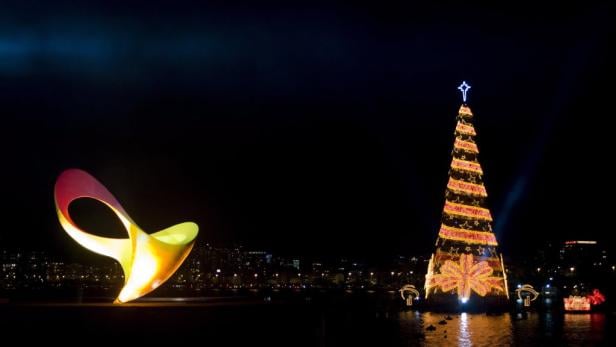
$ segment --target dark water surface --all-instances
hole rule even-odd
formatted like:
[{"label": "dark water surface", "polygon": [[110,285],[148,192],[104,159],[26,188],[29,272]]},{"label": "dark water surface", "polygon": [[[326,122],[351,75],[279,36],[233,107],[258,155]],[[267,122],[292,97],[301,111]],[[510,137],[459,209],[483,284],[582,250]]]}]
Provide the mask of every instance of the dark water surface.
[{"label": "dark water surface", "polygon": [[[413,311],[380,311],[363,307],[312,304],[308,303],[268,303],[256,302],[187,303],[177,302],[153,302],[121,305],[101,304],[0,304],[0,331],[4,342],[9,338],[17,338],[19,342],[53,342],[87,345],[91,342],[117,344],[129,339],[148,344],[174,344],[193,341],[198,345],[216,344],[227,346],[418,346],[532,346],[536,345],[575,346],[614,345],[614,313],[571,314],[555,313],[531,313],[526,317],[508,313],[496,315],[462,313],[453,315],[445,324],[438,324],[445,319],[445,314]],[[431,324],[437,329],[432,331],[425,329]]]}]

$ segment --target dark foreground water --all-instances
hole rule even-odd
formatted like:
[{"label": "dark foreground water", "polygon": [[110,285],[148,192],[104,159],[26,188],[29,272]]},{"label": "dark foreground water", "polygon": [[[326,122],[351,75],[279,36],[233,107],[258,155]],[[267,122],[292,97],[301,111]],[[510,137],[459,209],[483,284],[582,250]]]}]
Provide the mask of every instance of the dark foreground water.
[{"label": "dark foreground water", "polygon": [[[92,342],[123,345],[129,340],[140,340],[141,345],[186,343],[192,345],[249,346],[453,346],[578,346],[615,345],[614,313],[573,314],[553,313],[531,313],[526,317],[510,314],[491,315],[481,314],[455,314],[442,325],[444,314],[412,311],[381,311],[359,306],[337,305],[318,305],[307,303],[220,302],[216,303],[179,303],[152,302],[118,306],[107,304],[0,304],[0,335],[4,342],[14,338],[20,343],[34,342],[88,345]],[[437,329],[431,332],[426,329],[431,324]]]}]

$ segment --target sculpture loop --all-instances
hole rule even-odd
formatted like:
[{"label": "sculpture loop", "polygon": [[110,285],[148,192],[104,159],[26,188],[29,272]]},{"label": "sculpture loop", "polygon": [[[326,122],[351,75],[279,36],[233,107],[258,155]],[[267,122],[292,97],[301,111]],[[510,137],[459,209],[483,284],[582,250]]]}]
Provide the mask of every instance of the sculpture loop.
[{"label": "sculpture loop", "polygon": [[[179,267],[191,251],[198,233],[198,228],[197,224],[190,222],[181,223],[152,234],[147,234],[133,221],[113,195],[96,179],[84,171],[77,169],[69,169],[60,174],[55,184],[54,195],[57,213],[62,227],[75,241],[90,251],[116,259],[120,264],[123,270],[125,278],[124,285],[114,303],[124,303],[138,298],[151,292],[167,280]],[[129,235],[123,239],[102,237],[85,232],[78,227],[71,218],[68,209],[71,202],[80,198],[92,198],[106,205],[117,215]]]}]

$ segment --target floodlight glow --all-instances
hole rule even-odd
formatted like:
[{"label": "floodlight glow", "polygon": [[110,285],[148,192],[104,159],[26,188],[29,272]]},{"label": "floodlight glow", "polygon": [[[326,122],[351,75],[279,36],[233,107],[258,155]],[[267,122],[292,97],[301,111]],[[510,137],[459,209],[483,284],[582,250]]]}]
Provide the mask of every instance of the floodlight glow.
[{"label": "floodlight glow", "polygon": [[[78,243],[89,250],[115,259],[119,262],[124,272],[125,278],[124,285],[114,303],[124,303],[138,298],[151,292],[167,280],[178,269],[193,247],[198,231],[197,224],[190,222],[181,223],[152,234],[147,234],[133,221],[113,195],[99,182],[93,177],[84,171],[76,169],[70,169],[63,172],[58,178],[55,185],[54,195],[58,217],[61,224],[65,231]],[[121,221],[128,234],[128,238],[123,239],[100,237],[81,230],[70,217],[68,209],[71,202],[80,198],[90,198],[100,201],[111,209]]]}]

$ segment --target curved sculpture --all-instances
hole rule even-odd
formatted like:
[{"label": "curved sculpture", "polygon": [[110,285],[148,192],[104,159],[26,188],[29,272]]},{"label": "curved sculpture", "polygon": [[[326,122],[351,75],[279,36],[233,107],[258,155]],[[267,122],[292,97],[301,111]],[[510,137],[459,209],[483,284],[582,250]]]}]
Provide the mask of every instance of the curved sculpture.
[{"label": "curved sculpture", "polygon": [[524,284],[515,290],[517,294],[519,300],[523,300],[522,293],[528,293],[525,297],[529,295],[533,297],[529,299],[531,300],[529,301],[534,301],[538,298],[539,294],[540,293],[536,291],[533,286],[528,284]]},{"label": "curved sculpture", "polygon": [[523,286],[518,285],[518,287],[516,290],[517,295],[520,302],[523,302],[525,307],[529,307],[531,305],[531,301],[535,301],[538,297],[540,293],[536,291],[532,285],[528,284],[521,285]]},{"label": "curved sculpture", "polygon": [[[412,306],[412,303],[414,299],[419,297],[420,295],[419,291],[416,289],[414,285],[406,284],[400,289],[399,290],[401,297],[405,302],[407,306]],[[404,295],[408,293],[407,297]]]},{"label": "curved sculpture", "polygon": [[[113,195],[99,182],[93,177],[84,171],[77,169],[70,169],[63,172],[58,178],[55,185],[54,194],[56,208],[59,220],[65,231],[77,242],[84,247],[92,251],[115,259],[121,264],[125,277],[125,283],[114,303],[124,303],[138,298],[151,292],[167,280],[179,267],[191,251],[198,233],[198,228],[197,224],[190,222],[181,223],[152,234],[147,234],[133,221]],[[68,209],[71,202],[80,198],[91,198],[99,201],[108,206],[118,217],[128,233],[128,238],[122,239],[102,237],[87,233],[79,228],[70,217]]]}]

